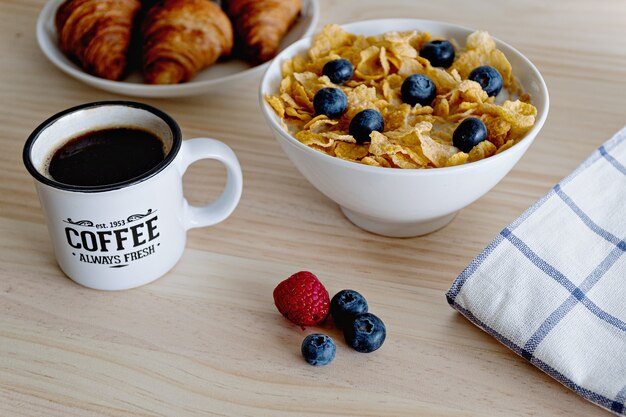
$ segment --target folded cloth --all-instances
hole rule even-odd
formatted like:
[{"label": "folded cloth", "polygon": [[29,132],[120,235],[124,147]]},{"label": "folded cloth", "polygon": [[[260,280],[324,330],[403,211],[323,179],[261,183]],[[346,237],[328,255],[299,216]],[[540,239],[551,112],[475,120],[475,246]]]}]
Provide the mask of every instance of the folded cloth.
[{"label": "folded cloth", "polygon": [[626,127],[596,151],[574,171],[501,232],[469,265],[458,277],[446,295],[451,306],[502,343],[543,371],[590,401],[618,415],[626,415]]}]

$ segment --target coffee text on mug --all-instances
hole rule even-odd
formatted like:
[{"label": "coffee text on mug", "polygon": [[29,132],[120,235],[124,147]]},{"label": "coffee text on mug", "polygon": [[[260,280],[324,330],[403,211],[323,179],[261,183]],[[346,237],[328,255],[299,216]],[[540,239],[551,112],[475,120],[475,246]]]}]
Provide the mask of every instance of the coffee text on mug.
[{"label": "coffee text on mug", "polygon": [[160,236],[158,229],[158,217],[151,209],[145,214],[127,216],[127,220],[109,222],[109,224],[117,224],[123,227],[107,229],[98,228],[102,223],[95,224],[91,221],[85,220],[74,222],[70,219],[65,222],[72,224],[65,227],[65,236],[68,245],[75,250],[72,254],[79,257],[79,261],[94,264],[112,265],[110,267],[121,267],[126,266],[131,262],[144,258],[155,253],[155,246],[160,244],[154,241]]}]

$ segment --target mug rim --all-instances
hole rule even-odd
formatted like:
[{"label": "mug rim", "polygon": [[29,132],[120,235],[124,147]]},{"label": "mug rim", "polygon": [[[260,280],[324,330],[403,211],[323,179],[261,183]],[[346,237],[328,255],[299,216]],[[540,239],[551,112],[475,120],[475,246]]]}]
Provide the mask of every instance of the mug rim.
[{"label": "mug rim", "polygon": [[[93,193],[119,190],[137,184],[155,176],[169,166],[178,154],[182,144],[182,136],[180,128],[175,120],[167,113],[148,104],[133,101],[121,100],[107,100],[81,104],[56,113],[37,126],[29,136],[25,143],[23,151],[23,161],[26,168],[33,178],[39,182],[58,189],[73,192]],[[108,106],[125,106],[148,111],[166,123],[172,134],[172,145],[170,151],[161,162],[151,169],[138,176],[124,181],[111,184],[91,186],[84,186],[61,183],[43,175],[34,165],[31,159],[31,151],[34,144],[44,130],[63,117],[81,110]]]}]

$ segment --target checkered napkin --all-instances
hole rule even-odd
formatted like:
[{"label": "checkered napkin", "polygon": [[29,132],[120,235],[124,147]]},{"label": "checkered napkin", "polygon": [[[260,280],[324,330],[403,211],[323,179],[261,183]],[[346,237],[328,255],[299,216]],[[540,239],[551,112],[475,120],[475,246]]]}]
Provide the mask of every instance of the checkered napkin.
[{"label": "checkered napkin", "polygon": [[573,172],[500,233],[469,265],[460,275],[447,293],[448,302],[472,322],[496,338],[502,343],[540,369],[590,401],[618,415],[626,415],[626,127],[596,151]]}]

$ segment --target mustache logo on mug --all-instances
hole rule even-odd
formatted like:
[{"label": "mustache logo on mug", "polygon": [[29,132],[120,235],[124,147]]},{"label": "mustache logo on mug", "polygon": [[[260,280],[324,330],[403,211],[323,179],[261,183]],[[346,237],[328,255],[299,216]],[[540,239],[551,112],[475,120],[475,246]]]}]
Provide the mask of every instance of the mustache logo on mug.
[{"label": "mustache logo on mug", "polygon": [[[200,138],[183,141],[178,125],[171,117],[156,108],[140,103],[124,101],[109,101],[81,105],[56,114],[36,128],[26,142],[23,154],[25,166],[34,178],[59,267],[73,280],[87,287],[106,290],[118,290],[136,287],[155,280],[171,269],[182,256],[188,229],[213,225],[226,219],[236,208],[242,192],[242,172],[236,156],[228,146],[214,139]],[[199,159],[215,159],[223,163],[227,171],[227,181],[223,192],[216,200],[204,206],[191,206],[183,196],[182,177],[188,166]]]}]

